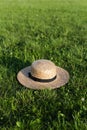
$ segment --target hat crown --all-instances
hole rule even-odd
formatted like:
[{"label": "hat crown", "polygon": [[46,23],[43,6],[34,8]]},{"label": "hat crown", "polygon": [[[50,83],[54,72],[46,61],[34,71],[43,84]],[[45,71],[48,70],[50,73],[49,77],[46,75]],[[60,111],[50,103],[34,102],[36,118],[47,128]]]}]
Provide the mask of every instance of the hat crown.
[{"label": "hat crown", "polygon": [[41,79],[50,79],[56,76],[56,67],[54,63],[48,60],[42,59],[40,60],[38,60],[32,63],[31,68],[31,75],[34,77]]}]

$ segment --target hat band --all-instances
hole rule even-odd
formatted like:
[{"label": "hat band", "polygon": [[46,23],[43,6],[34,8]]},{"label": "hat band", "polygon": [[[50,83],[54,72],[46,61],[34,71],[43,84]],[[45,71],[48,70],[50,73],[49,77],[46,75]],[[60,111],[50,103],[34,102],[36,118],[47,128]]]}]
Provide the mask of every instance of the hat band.
[{"label": "hat band", "polygon": [[52,77],[54,78],[48,79],[40,79],[33,76],[32,76],[30,72],[29,71],[29,76],[32,80],[40,82],[45,82],[43,83],[51,82],[55,80],[57,76]]}]

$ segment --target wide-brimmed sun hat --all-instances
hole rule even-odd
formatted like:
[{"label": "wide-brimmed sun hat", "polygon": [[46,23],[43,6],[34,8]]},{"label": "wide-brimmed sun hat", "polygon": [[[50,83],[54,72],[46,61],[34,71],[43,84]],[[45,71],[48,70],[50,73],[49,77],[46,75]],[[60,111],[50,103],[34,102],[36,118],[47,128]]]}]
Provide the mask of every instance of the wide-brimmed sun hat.
[{"label": "wide-brimmed sun hat", "polygon": [[53,89],[58,88],[64,85],[68,82],[69,78],[69,73],[65,70],[62,68],[57,66],[52,62],[49,60],[43,59],[39,59],[41,60],[37,60],[32,63],[31,66],[29,66],[23,69],[18,72],[17,77],[18,81],[24,86],[28,88],[35,89]]}]

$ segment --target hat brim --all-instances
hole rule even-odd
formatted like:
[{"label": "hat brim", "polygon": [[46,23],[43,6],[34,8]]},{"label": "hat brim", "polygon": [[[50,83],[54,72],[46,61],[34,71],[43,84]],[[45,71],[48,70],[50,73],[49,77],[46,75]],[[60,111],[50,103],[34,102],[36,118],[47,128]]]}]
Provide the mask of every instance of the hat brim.
[{"label": "hat brim", "polygon": [[31,89],[53,89],[58,88],[64,85],[68,82],[69,78],[69,73],[65,70],[62,68],[56,66],[57,70],[57,76],[55,80],[47,83],[47,82],[44,83],[32,80],[29,76],[29,72],[31,72],[31,66],[29,66],[23,69],[18,72],[17,77],[18,81],[24,86]]}]

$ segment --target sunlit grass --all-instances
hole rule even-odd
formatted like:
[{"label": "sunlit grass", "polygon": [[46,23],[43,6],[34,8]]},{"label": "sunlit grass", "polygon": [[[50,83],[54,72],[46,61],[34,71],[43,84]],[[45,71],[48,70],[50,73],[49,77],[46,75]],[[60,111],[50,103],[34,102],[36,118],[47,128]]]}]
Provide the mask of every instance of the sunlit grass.
[{"label": "sunlit grass", "polygon": [[[71,1],[61,0],[36,0],[38,1],[32,0],[0,0],[0,129],[3,130],[64,130],[87,130],[87,77],[86,73],[87,69],[87,4],[86,0],[82,2],[77,0]],[[31,64],[35,60],[44,58],[52,61],[57,65],[64,68],[69,72],[70,76],[69,83],[62,87],[58,89],[54,90],[44,90],[40,91],[32,90],[26,88],[20,85],[17,80],[16,76],[19,70]]]}]

